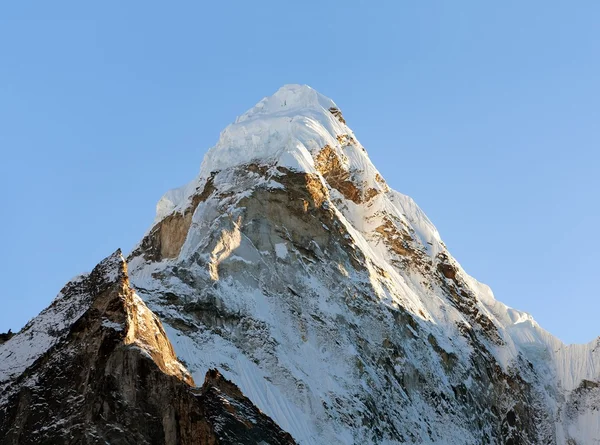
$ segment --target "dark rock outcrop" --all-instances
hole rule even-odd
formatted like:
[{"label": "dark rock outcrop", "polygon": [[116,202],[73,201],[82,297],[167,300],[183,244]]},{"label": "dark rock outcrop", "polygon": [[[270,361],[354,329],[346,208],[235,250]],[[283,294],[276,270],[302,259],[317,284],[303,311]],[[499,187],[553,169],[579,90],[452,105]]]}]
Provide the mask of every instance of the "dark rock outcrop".
[{"label": "dark rock outcrop", "polygon": [[9,331],[5,333],[0,333],[0,344],[2,344],[11,339],[14,335],[14,333],[9,328]]},{"label": "dark rock outcrop", "polygon": [[346,124],[346,122],[344,118],[343,117],[341,110],[335,107],[330,107],[329,110],[341,123]]}]

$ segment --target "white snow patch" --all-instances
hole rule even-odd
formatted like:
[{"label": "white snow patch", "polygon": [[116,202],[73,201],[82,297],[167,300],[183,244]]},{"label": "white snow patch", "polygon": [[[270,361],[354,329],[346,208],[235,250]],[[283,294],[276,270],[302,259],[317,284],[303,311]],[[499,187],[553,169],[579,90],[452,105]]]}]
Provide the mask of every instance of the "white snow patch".
[{"label": "white snow patch", "polygon": [[103,327],[106,327],[112,329],[116,331],[122,331],[124,328],[122,324],[111,321],[107,319],[103,319],[102,324]]},{"label": "white snow patch", "polygon": [[275,248],[276,256],[281,259],[285,259],[288,255],[288,251],[287,247],[285,243],[277,243],[276,245],[275,243]]}]

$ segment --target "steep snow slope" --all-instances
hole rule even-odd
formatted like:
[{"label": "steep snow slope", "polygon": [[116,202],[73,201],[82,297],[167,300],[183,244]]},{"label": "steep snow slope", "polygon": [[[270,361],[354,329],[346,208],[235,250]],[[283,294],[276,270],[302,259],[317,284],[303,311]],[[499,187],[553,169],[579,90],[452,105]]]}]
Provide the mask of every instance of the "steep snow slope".
[{"label": "steep snow slope", "polygon": [[259,407],[302,443],[514,443],[595,443],[600,441],[599,417],[593,383],[600,381],[600,352],[597,341],[586,345],[565,345],[538,326],[532,318],[495,300],[490,289],[466,274],[445,247],[435,227],[411,199],[389,188],[348,126],[334,102],[307,86],[289,85],[264,99],[226,128],[203,160],[199,176],[182,188],[167,193],[158,203],[156,222],[129,258],[132,282],[140,295],[164,320],[176,351],[196,378],[209,367],[221,368]]}]

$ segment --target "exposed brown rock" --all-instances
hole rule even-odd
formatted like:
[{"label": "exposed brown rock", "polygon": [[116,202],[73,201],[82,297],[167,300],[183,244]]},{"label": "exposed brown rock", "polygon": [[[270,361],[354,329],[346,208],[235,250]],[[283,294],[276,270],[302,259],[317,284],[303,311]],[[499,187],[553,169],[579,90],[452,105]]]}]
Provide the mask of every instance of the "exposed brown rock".
[{"label": "exposed brown rock", "polygon": [[336,135],[336,140],[337,138],[338,142],[342,147],[350,145],[356,145],[357,141],[351,135],[347,134],[339,134],[341,135]]},{"label": "exposed brown rock", "polygon": [[338,182],[347,180],[349,177],[349,173],[344,168],[342,164],[346,159],[340,159],[340,158],[332,147],[326,144],[317,155],[315,161],[315,165],[317,169],[326,179],[331,178]]},{"label": "exposed brown rock", "polygon": [[335,214],[329,207],[329,192],[318,175],[297,172],[281,167],[277,167],[279,174],[276,180],[284,186],[280,189],[269,189],[259,188],[253,191],[252,195],[239,201],[237,206],[244,209],[239,225],[245,237],[251,240],[254,246],[260,250],[270,249],[270,241],[263,238],[263,234],[273,229],[260,229],[266,221],[285,239],[289,240],[296,249],[312,260],[317,258],[314,248],[315,245],[334,251],[343,249],[354,268],[364,269],[363,258],[357,258],[358,253],[352,248],[353,240]]},{"label": "exposed brown rock", "polygon": [[408,243],[412,241],[412,237],[406,232],[400,232],[391,220],[384,218],[383,223],[374,230],[387,241],[386,245],[395,253],[402,256],[413,256],[415,253]]},{"label": "exposed brown rock", "polygon": [[449,264],[441,263],[439,264],[438,265],[438,270],[447,278],[453,280],[456,278],[456,269],[451,265]]},{"label": "exposed brown rock", "polygon": [[327,145],[317,154],[315,161],[315,166],[327,182],[329,186],[337,190],[346,198],[358,204],[368,201],[373,197],[379,193],[374,189],[369,189],[364,193],[353,181],[350,173],[343,165],[344,160],[340,158],[333,148]]},{"label": "exposed brown rock", "polygon": [[200,203],[206,201],[215,190],[213,183],[214,174],[208,178],[202,192],[191,197],[190,205],[182,212],[175,212],[169,215],[155,225],[147,236],[142,241],[139,248],[130,255],[133,257],[142,253],[147,260],[152,261],[160,261],[163,259],[176,258],[179,254],[187,236],[195,210]]},{"label": "exposed brown rock", "polygon": [[293,439],[253,405],[234,384],[226,380],[215,370],[209,371],[203,386],[197,390],[190,375],[177,359],[159,320],[133,292],[129,285],[125,263],[118,252],[99,264],[82,284],[89,293],[90,307],[71,327],[66,337],[45,353],[0,394],[0,445],[67,444],[99,445],[109,443],[114,445],[131,444],[184,445],[246,443],[293,444]]},{"label": "exposed brown rock", "polygon": [[396,260],[392,262],[397,266],[405,268],[409,267],[419,271],[427,276],[431,265],[431,259],[421,250],[416,246],[408,227],[398,220],[395,220],[387,215],[382,218],[382,223],[375,229],[375,233],[385,240],[385,244],[391,252],[397,255]]}]

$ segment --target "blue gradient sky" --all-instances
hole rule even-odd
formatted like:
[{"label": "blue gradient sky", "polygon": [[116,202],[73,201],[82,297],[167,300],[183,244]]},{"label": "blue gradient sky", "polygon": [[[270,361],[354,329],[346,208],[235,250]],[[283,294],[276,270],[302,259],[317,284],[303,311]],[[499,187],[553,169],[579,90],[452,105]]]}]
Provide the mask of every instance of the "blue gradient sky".
[{"label": "blue gradient sky", "polygon": [[391,187],[412,196],[437,226],[449,248],[470,274],[492,286],[498,300],[533,314],[540,324],[566,342],[587,342],[600,334],[598,270],[600,207],[600,3],[596,1],[414,2],[345,2],[156,2],[148,1],[62,2],[4,2],[0,9],[0,165],[2,254],[0,258],[0,331],[16,330],[46,306],[70,277],[90,269],[119,246],[128,252],[152,223],[155,203],[166,190],[185,183],[197,174],[204,152],[217,141],[219,132],[238,115],[286,83],[307,83],[335,101]]}]

